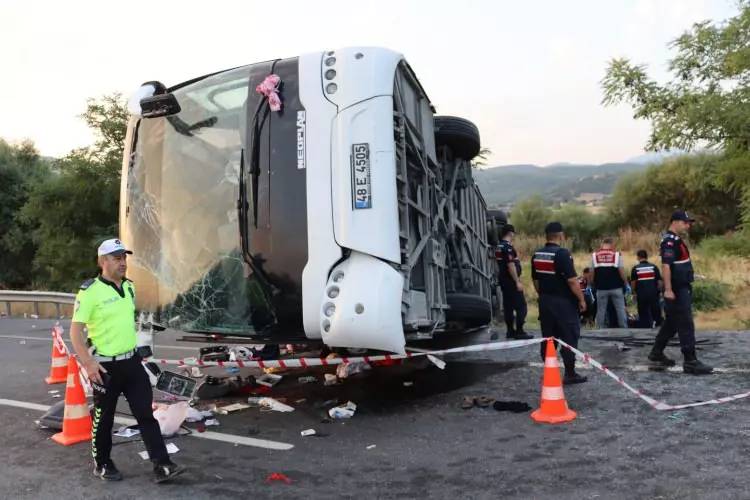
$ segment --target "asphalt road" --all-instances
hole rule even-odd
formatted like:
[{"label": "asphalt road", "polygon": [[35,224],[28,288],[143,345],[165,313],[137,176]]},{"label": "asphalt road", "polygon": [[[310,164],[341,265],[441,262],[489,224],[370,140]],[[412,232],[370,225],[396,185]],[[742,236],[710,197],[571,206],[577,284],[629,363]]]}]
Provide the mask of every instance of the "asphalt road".
[{"label": "asphalt road", "polygon": [[[565,390],[569,405],[580,415],[574,422],[555,426],[535,424],[526,413],[516,414],[480,408],[462,410],[461,396],[474,394],[538,405],[541,370],[537,346],[525,348],[450,357],[444,371],[430,364],[418,363],[373,369],[365,377],[344,380],[343,385],[297,384],[298,375],[313,374],[322,380],[322,370],[291,371],[272,393],[296,407],[293,413],[264,412],[254,408],[218,417],[221,426],[210,428],[230,440],[250,437],[294,446],[285,451],[186,436],[171,439],[181,450],[172,458],[190,469],[172,484],[153,485],[149,465],[138,456],[144,445],[136,441],[115,446],[112,456],[127,479],[108,484],[92,476],[88,443],[63,448],[49,439],[52,433],[33,424],[43,412],[0,404],[0,498],[214,498],[249,496],[256,498],[601,498],[750,498],[745,466],[750,446],[750,421],[747,417],[748,400],[675,412],[657,412],[601,374],[582,368],[591,381]],[[671,403],[685,403],[748,391],[750,334],[705,332],[698,337],[721,342],[701,349],[700,358],[725,370],[720,374],[699,378],[672,372],[652,372],[643,367],[648,346],[620,352],[612,341],[582,340],[581,347],[648,394]],[[43,383],[49,368],[51,321],[1,318],[0,329],[0,399],[50,405],[60,400],[47,391],[64,388]],[[198,344],[178,343],[172,334],[157,340],[157,356],[170,357],[196,356]],[[352,420],[323,422],[330,400],[350,400],[359,406]],[[274,471],[285,474],[293,483],[265,482]],[[322,437],[301,437],[300,430],[315,428]]]}]

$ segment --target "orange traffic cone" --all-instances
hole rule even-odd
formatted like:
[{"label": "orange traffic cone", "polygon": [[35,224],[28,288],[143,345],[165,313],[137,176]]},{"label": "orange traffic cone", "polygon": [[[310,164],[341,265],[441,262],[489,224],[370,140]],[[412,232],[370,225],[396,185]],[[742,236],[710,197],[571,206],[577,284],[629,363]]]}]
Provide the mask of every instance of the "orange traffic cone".
[{"label": "orange traffic cone", "polygon": [[67,381],[68,366],[68,354],[64,346],[53,330],[53,341],[51,357],[51,364],[49,376],[44,379],[47,384],[53,384],[62,383]]},{"label": "orange traffic cone", "polygon": [[568,408],[564,395],[560,375],[559,364],[553,338],[549,338],[547,342],[545,358],[545,364],[540,408],[530,414],[533,420],[540,423],[561,423],[571,421],[576,418],[576,413]]},{"label": "orange traffic cone", "polygon": [[90,440],[92,436],[92,422],[85,394],[80,381],[78,364],[75,357],[70,355],[67,370],[67,382],[65,398],[65,406],[62,431],[52,436],[53,440],[66,446],[80,442]]}]

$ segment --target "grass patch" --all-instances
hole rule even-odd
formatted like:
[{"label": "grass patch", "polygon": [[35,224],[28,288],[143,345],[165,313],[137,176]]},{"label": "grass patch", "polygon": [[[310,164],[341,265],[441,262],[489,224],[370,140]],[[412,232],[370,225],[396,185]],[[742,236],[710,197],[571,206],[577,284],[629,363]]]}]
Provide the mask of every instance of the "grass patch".
[{"label": "grass patch", "polygon": [[723,255],[745,257],[750,257],[750,231],[742,231],[731,234],[706,238],[701,243],[700,248],[703,253],[714,255]]},{"label": "grass patch", "polygon": [[698,280],[693,285],[693,308],[697,311],[714,311],[718,309],[723,309],[728,307],[732,304],[728,297],[729,285],[711,280]]}]

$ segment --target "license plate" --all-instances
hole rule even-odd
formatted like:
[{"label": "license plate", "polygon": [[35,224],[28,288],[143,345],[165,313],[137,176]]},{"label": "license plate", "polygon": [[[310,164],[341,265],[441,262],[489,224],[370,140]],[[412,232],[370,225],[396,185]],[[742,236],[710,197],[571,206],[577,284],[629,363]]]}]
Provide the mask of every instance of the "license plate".
[{"label": "license plate", "polygon": [[370,152],[368,143],[352,144],[351,164],[352,172],[352,191],[353,205],[354,209],[368,209],[372,207],[371,179],[370,172]]}]

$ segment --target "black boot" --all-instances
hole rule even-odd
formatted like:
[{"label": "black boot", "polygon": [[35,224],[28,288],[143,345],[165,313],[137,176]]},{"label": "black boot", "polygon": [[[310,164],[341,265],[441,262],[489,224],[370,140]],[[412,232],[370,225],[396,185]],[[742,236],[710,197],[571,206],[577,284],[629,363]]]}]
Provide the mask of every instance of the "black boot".
[{"label": "black boot", "polygon": [[648,360],[655,364],[666,367],[670,367],[675,366],[676,362],[672,359],[666,356],[663,352],[659,352],[654,350],[652,350],[648,356]]},{"label": "black boot", "polygon": [[699,375],[703,375],[710,374],[714,371],[712,367],[703,363],[696,358],[691,360],[685,359],[683,363],[683,372],[688,374]]},{"label": "black boot", "polygon": [[709,374],[713,372],[713,368],[710,366],[703,363],[698,360],[694,349],[690,349],[686,350],[683,350],[684,361],[683,362],[683,372],[688,374],[701,375]]},{"label": "black boot", "polygon": [[517,327],[515,331],[517,336],[517,337],[514,338],[521,339],[529,339],[534,338],[534,335],[529,333],[525,331],[523,327],[522,321],[519,325],[517,322]]},{"label": "black boot", "polygon": [[583,383],[587,382],[587,377],[574,372],[568,373],[567,371],[563,380],[563,385],[571,385]]},{"label": "black boot", "polygon": [[515,332],[514,328],[513,328],[512,324],[510,324],[506,323],[506,338],[510,338],[508,339],[514,338]]},{"label": "black boot", "polygon": [[508,338],[515,340],[525,340],[534,338],[534,336],[522,330],[516,330],[511,333],[508,334]]},{"label": "black boot", "polygon": [[506,337],[510,339],[517,340],[525,340],[533,338],[533,336],[524,331],[523,328],[514,329],[511,325],[506,323]]}]

